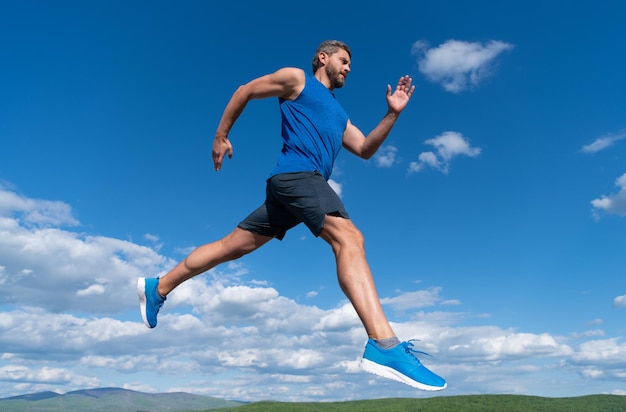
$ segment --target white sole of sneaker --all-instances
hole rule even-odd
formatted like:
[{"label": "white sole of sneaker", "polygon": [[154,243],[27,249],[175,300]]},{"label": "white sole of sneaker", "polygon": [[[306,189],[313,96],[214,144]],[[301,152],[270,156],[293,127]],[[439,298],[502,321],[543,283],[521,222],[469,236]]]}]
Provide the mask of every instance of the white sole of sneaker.
[{"label": "white sole of sneaker", "polygon": [[146,306],[145,283],[145,277],[140,277],[137,281],[137,292],[140,306],[140,310],[144,324],[150,328],[146,315]]},{"label": "white sole of sneaker", "polygon": [[362,358],[359,366],[367,372],[408,385],[421,390],[430,391],[439,391],[444,389],[447,387],[447,383],[442,387],[431,386],[423,384],[412,379],[391,368],[378,364],[367,359]]}]

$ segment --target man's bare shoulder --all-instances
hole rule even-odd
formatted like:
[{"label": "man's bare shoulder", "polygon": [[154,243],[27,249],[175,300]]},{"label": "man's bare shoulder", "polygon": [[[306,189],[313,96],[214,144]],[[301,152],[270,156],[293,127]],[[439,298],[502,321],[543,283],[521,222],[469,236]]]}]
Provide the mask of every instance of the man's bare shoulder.
[{"label": "man's bare shoulder", "polygon": [[298,68],[294,67],[285,67],[280,69],[273,73],[273,75],[290,82],[300,82],[300,81],[304,82],[305,77],[305,73],[303,69]]},{"label": "man's bare shoulder", "polygon": [[271,97],[279,97],[285,99],[295,99],[304,88],[305,80],[304,70],[289,67],[280,69],[272,73],[264,75],[251,81],[240,88],[251,98],[256,99]]},{"label": "man's bare shoulder", "polygon": [[282,96],[284,99],[294,99],[298,96],[305,86],[306,78],[304,70],[293,67],[286,67],[278,70],[271,75],[274,81],[283,85],[283,87],[289,92]]}]

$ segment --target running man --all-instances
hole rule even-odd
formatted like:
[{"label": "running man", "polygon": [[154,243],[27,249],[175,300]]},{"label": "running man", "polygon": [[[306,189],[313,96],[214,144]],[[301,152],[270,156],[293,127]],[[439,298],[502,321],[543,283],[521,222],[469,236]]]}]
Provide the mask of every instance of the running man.
[{"label": "running man", "polygon": [[400,78],[394,90],[388,84],[386,93],[387,113],[373,130],[366,136],[353,124],[335,97],[333,90],[343,87],[351,66],[351,50],[345,43],[333,40],[323,42],[316,51],[312,63],[313,76],[298,68],[288,67],[253,80],[237,89],[226,106],[218,126],[212,148],[212,157],[216,172],[221,169],[225,156],[232,157],[233,149],[228,137],[230,130],[250,100],[272,97],[278,98],[282,120],[283,145],[275,168],[267,181],[265,202],[247,217],[229,234],[220,240],[198,247],[168,273],[159,278],[139,278],[137,284],[142,318],[149,329],[157,326],[157,314],[170,292],[186,280],[205,272],[222,263],[234,260],[254,251],[274,238],[282,240],[288,230],[301,223],[305,224],[315,237],[320,237],[330,245],[335,256],[339,285],[355,309],[369,337],[360,365],[366,371],[424,390],[443,390],[447,385],[444,379],[429,370],[415,356],[412,341],[400,342],[384,314],[365,254],[363,236],[351,220],[341,200],[328,184],[335,160],[342,147],[365,160],[371,158],[383,143],[414,92],[411,79],[408,75]]}]

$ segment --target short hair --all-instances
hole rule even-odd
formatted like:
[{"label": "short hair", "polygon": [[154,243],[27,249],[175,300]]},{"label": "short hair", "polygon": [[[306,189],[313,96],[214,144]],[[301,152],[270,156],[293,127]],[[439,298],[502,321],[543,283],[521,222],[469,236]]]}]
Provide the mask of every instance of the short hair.
[{"label": "short hair", "polygon": [[319,54],[323,52],[329,55],[336,53],[340,49],[345,50],[351,58],[351,51],[348,45],[342,41],[336,40],[328,40],[321,43],[318,47],[314,55],[312,62],[312,69],[314,74],[322,65],[319,59]]}]

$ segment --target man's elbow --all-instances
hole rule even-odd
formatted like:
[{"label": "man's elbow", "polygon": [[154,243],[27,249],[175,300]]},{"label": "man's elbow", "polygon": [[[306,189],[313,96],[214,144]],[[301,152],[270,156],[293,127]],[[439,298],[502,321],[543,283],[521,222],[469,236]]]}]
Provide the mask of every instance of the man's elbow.
[{"label": "man's elbow", "polygon": [[239,86],[234,93],[234,97],[235,95],[236,97],[247,101],[250,100],[251,95],[250,88],[247,83]]},{"label": "man's elbow", "polygon": [[363,148],[357,153],[357,157],[358,156],[365,160],[368,160],[373,157],[373,156],[376,152],[376,150],[374,150],[367,148]]},{"label": "man's elbow", "polygon": [[373,156],[374,152],[371,152],[363,148],[359,148],[344,146],[348,151],[356,156],[365,160],[368,160]]}]

